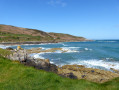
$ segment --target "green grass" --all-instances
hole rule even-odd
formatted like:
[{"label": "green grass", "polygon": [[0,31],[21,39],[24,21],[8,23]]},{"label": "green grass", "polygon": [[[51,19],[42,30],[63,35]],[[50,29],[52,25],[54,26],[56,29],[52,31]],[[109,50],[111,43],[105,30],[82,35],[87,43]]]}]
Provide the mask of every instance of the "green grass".
[{"label": "green grass", "polygon": [[[7,59],[0,56],[0,90],[119,90],[119,78],[117,78],[111,81],[106,83],[100,84],[95,83],[84,80],[75,80],[67,78],[64,78],[56,74],[51,72],[47,72],[42,70],[38,70],[32,67],[25,66],[19,63],[20,62],[11,61]],[[1,51],[0,53],[2,53]]]},{"label": "green grass", "polygon": [[5,58],[1,57],[0,58],[0,90],[31,90],[35,89],[40,90],[119,90],[119,78],[117,78],[114,80],[103,84],[99,84],[91,82],[84,80],[73,80],[68,78],[64,78],[57,75],[53,73],[44,71],[42,70],[37,70],[32,67],[28,67],[18,63],[19,62],[13,62]]},{"label": "green grass", "polygon": [[4,56],[4,57],[11,54],[12,52],[11,51],[0,48],[0,56]]},{"label": "green grass", "polygon": [[47,37],[35,36],[23,34],[15,34],[3,32],[0,32],[0,42],[4,42],[2,41],[7,42],[18,42],[22,41],[20,42],[27,41],[39,41],[43,40],[46,41],[44,40],[49,41],[54,39],[51,37]]}]

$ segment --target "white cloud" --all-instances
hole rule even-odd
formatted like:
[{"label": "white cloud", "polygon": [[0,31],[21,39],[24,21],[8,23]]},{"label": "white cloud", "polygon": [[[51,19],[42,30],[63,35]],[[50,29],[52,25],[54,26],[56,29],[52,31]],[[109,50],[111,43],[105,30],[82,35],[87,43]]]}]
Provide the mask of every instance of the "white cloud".
[{"label": "white cloud", "polygon": [[58,6],[64,7],[68,4],[62,0],[51,0],[47,3],[50,5],[55,6],[60,5]]}]

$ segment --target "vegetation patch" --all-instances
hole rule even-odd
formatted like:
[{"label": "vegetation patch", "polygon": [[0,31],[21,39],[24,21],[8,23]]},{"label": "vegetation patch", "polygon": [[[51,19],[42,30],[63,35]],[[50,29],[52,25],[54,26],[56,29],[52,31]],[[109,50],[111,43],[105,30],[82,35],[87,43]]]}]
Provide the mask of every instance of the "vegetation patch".
[{"label": "vegetation patch", "polygon": [[12,52],[8,50],[0,48],[0,56],[2,56],[6,57],[6,56],[11,54]]}]

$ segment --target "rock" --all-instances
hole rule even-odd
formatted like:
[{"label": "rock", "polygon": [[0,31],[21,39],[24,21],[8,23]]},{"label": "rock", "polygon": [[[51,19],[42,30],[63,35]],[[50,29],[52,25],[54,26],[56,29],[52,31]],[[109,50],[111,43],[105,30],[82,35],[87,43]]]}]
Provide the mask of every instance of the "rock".
[{"label": "rock", "polygon": [[77,79],[77,77],[72,73],[66,73],[65,76],[70,78],[73,79]]},{"label": "rock", "polygon": [[16,60],[24,64],[25,65],[32,66],[38,69],[42,69],[48,71],[56,72],[57,74],[58,69],[57,71],[57,66],[53,64],[50,64],[50,63],[49,59],[35,59],[31,57],[29,57],[26,50],[20,50],[20,49],[16,51],[13,51],[13,54],[11,54],[8,56],[6,57],[9,58],[11,60],[17,61]]},{"label": "rock", "polygon": [[93,73],[96,71],[92,70],[90,71]]},{"label": "rock", "polygon": [[50,63],[48,63],[44,60],[40,59],[36,59],[35,63],[36,61],[36,68],[38,69],[42,69],[48,71],[49,71],[50,65]]},{"label": "rock", "polygon": [[28,66],[31,66],[35,67],[36,65],[36,63],[30,59],[28,61],[28,58],[25,62],[21,62],[24,64]]},{"label": "rock", "polygon": [[100,70],[100,69],[86,68],[82,66],[81,67],[77,65],[65,65],[59,68],[58,69],[58,74],[62,76],[68,77],[70,76],[66,76],[70,73],[74,73],[72,74],[78,78],[76,79],[80,79],[78,80],[83,79],[84,79],[94,82],[101,83],[106,82],[117,77],[119,77],[119,74],[108,71]]},{"label": "rock", "polygon": [[26,60],[27,60],[28,55],[26,51],[27,50],[17,50],[19,51],[14,51],[13,53],[9,55],[9,59],[14,60],[16,60],[22,62]]},{"label": "rock", "polygon": [[66,65],[62,66],[63,69],[67,69],[71,70],[76,71],[80,68],[84,68],[86,66],[80,65]]},{"label": "rock", "polygon": [[80,76],[83,78],[84,78],[87,76],[85,75]]},{"label": "rock", "polygon": [[49,72],[50,71],[57,73],[58,71],[58,67],[56,65],[52,64],[50,64]]},{"label": "rock", "polygon": [[50,64],[50,63],[48,59],[45,60],[41,59],[36,59],[31,58],[27,59],[24,63],[26,65],[35,67],[36,69],[40,69],[53,72],[57,73],[58,69],[57,71],[57,66],[53,64]]},{"label": "rock", "polygon": [[5,49],[9,50],[13,50],[13,48],[9,47]]},{"label": "rock", "polygon": [[53,48],[45,50],[44,50],[41,48],[33,48],[28,50],[27,49],[28,53],[36,53],[49,52],[54,52],[59,51],[63,53],[66,52],[68,52],[68,50],[65,50],[61,48]]},{"label": "rock", "polygon": [[115,68],[109,68],[114,71],[114,72],[119,74],[119,70],[113,69]]},{"label": "rock", "polygon": [[45,62],[50,63],[49,59],[45,59]]}]

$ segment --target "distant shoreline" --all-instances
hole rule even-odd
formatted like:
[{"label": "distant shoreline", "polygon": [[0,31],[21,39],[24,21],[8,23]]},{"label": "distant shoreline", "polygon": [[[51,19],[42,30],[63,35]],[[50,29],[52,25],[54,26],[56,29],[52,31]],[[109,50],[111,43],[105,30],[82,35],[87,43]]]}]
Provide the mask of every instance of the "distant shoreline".
[{"label": "distant shoreline", "polygon": [[39,42],[35,41],[31,41],[29,42],[0,42],[1,45],[18,45],[31,44],[36,44],[49,43],[59,43],[57,42]]},{"label": "distant shoreline", "polygon": [[[27,42],[0,42],[0,45],[18,45],[31,44],[38,44],[47,43],[45,44],[50,43],[54,43],[67,42],[82,42],[84,41],[61,41],[57,42],[59,41],[54,41],[50,42],[46,41],[42,42],[44,41],[41,42],[37,41],[29,41]],[[91,40],[85,40],[84,42],[87,41],[93,41]]]}]

